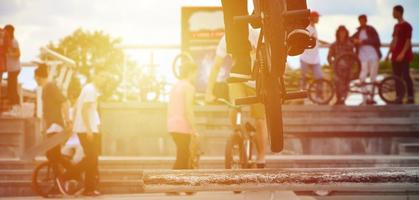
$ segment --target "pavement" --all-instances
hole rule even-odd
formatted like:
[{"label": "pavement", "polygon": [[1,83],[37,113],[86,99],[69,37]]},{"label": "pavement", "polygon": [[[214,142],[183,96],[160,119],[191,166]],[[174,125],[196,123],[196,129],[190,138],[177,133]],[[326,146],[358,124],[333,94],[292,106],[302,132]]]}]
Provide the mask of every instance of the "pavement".
[{"label": "pavement", "polygon": [[[320,196],[298,196],[294,193],[289,191],[253,191],[251,192],[244,192],[239,194],[235,194],[232,192],[200,192],[193,195],[187,195],[183,194],[179,195],[168,195],[160,193],[152,194],[133,194],[111,195],[104,195],[97,197],[68,197],[48,198],[51,199],[77,199],[84,200],[82,199],[90,200],[94,199],[107,200],[350,200],[354,199],[359,200],[407,200],[405,199],[414,200],[419,200],[419,194],[403,195],[356,195],[357,194],[352,195],[348,194],[344,195]],[[45,198],[37,197],[15,197],[1,198],[0,199],[27,200],[42,200]]]}]

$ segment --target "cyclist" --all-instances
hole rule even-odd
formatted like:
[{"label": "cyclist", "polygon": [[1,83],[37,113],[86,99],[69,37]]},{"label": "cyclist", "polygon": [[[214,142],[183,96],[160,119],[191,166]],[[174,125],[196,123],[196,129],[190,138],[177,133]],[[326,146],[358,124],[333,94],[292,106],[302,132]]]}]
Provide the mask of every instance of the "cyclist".
[{"label": "cyclist", "polygon": [[343,105],[346,98],[346,95],[349,89],[350,73],[350,61],[345,62],[337,64],[336,59],[340,56],[344,54],[351,53],[355,53],[355,47],[352,43],[349,38],[349,32],[345,26],[342,25],[337,28],[336,34],[336,41],[330,46],[328,55],[327,59],[328,59],[329,64],[333,66],[335,73],[335,78],[334,76],[335,82],[336,96],[337,98],[336,105]]},{"label": "cyclist", "polygon": [[[265,109],[262,103],[256,104],[251,104],[251,114],[252,118],[256,121],[256,137],[257,159],[256,163],[258,168],[265,168],[265,154],[267,135],[265,115]],[[205,97],[207,102],[212,102],[215,98],[213,94],[213,91],[217,77],[225,59],[229,56],[226,43],[226,34],[220,40],[216,50],[216,54],[214,64],[211,70]],[[229,83],[229,97],[231,102],[238,98],[242,98],[255,95],[255,89],[251,86],[245,83]],[[248,29],[249,37],[248,41],[254,49],[256,48],[259,35],[259,32],[253,29]],[[233,132],[238,136],[239,134],[239,128],[236,124],[236,119],[237,111],[234,109],[230,109],[230,115],[229,113],[230,121],[232,126],[235,131]]]},{"label": "cyclist", "polygon": [[[52,137],[52,136],[61,132],[66,128],[66,126],[70,127],[72,123],[69,118],[69,103],[63,95],[61,91],[58,87],[55,82],[48,81],[48,75],[47,66],[41,63],[35,71],[35,79],[38,86],[42,87],[42,98],[43,118],[45,130],[47,137]],[[72,165],[69,160],[65,159],[64,158],[61,153],[61,145],[57,145],[51,149],[47,151],[46,156],[48,160],[52,163],[54,167],[59,166],[56,164],[60,164],[67,169],[71,169]],[[60,177],[56,186],[61,187],[63,183],[61,181]]]}]

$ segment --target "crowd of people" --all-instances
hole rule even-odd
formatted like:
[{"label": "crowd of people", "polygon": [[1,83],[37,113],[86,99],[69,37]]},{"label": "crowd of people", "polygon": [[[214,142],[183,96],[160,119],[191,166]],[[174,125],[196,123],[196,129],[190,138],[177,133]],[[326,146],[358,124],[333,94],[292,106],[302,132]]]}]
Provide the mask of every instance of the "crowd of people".
[{"label": "crowd of people", "polygon": [[[374,27],[368,24],[368,18],[365,14],[358,17],[360,25],[352,36],[344,25],[340,25],[336,31],[336,40],[330,45],[327,59],[330,65],[333,66],[336,95],[336,104],[341,105],[345,103],[344,100],[349,89],[350,75],[349,68],[339,67],[336,63],[337,58],[342,55],[351,53],[357,55],[361,64],[361,68],[359,78],[364,91],[374,89],[369,87],[365,83],[368,77],[372,83],[376,82],[381,59],[383,56],[380,49],[381,43],[379,35]],[[392,65],[393,75],[399,77],[406,83],[407,89],[407,104],[414,104],[414,91],[412,79],[410,75],[409,66],[413,59],[412,42],[411,43],[412,33],[412,26],[403,18],[404,8],[400,5],[393,7],[393,16],[397,21],[392,36],[393,38],[391,42],[389,52],[385,58],[386,61],[391,60]],[[319,48],[317,44],[315,48],[306,50],[300,57],[301,69],[301,89],[306,89],[306,75],[308,71],[312,71],[314,79],[322,79],[323,75],[321,70]],[[310,16],[311,25],[307,28],[312,37],[319,38],[315,26],[318,23],[320,15],[316,12],[312,12]],[[363,95],[363,100],[361,105],[366,105],[377,104],[369,95]],[[403,97],[398,95],[397,101],[398,105],[403,103]],[[402,86],[396,85],[397,94],[401,94]],[[326,43],[319,40],[319,43]]]},{"label": "crowd of people", "polygon": [[[11,25],[7,25],[3,28],[0,27],[0,98],[2,103],[3,97],[7,97],[10,107],[12,108],[3,114],[14,116],[19,116],[21,113],[21,106],[20,97],[18,91],[18,77],[21,70],[20,61],[20,51],[19,44],[15,37],[15,27]],[[2,87],[3,78],[3,74],[7,73],[7,90],[3,91],[3,85]]]}]

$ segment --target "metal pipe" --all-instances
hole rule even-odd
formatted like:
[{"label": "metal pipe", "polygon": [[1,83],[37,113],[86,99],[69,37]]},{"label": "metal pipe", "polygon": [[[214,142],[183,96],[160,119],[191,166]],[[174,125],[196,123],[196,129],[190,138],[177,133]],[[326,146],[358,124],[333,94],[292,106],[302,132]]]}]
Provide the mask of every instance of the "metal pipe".
[{"label": "metal pipe", "polygon": [[295,168],[293,169],[275,169],[253,170],[184,170],[174,171],[170,170],[160,171],[145,171],[141,172],[141,182],[144,186],[144,191],[148,192],[175,191],[229,191],[252,190],[280,190],[303,191],[323,190],[342,191],[390,191],[419,192],[419,168],[337,168],[333,169],[327,168],[316,169],[304,168]]}]

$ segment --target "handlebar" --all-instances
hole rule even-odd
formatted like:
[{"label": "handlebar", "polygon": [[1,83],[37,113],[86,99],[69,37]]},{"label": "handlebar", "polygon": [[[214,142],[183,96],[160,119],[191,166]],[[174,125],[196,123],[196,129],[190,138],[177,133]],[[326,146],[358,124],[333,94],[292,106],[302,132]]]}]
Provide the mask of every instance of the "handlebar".
[{"label": "handlebar", "polygon": [[236,109],[240,109],[241,107],[237,105],[235,105],[229,101],[225,99],[221,98],[217,98],[215,101],[222,103],[226,105],[231,108]]}]

